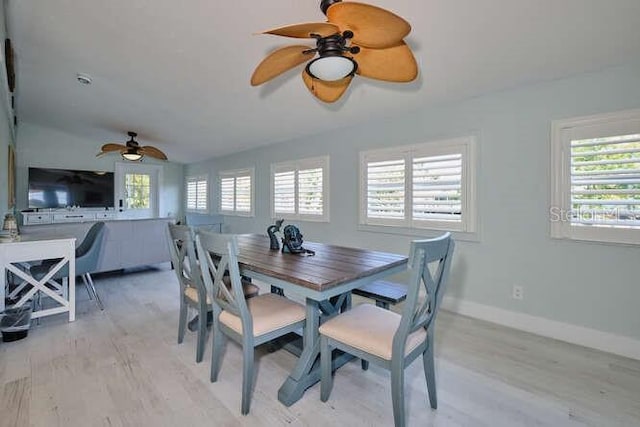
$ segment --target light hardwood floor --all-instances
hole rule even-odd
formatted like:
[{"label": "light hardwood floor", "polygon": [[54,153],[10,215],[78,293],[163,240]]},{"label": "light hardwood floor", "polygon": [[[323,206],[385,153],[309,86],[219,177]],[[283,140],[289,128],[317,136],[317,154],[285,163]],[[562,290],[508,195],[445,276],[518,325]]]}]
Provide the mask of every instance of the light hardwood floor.
[{"label": "light hardwood floor", "polygon": [[[336,373],[332,395],[326,404],[319,400],[319,385],[310,388],[299,402],[288,408],[277,402],[277,390],[295,363],[294,356],[281,349],[273,353],[259,348],[256,381],[250,415],[240,416],[241,382],[241,349],[229,341],[218,383],[209,383],[209,343],[203,364],[195,364],[195,333],[187,333],[184,344],[177,345],[178,288],[173,271],[161,267],[120,275],[97,276],[95,281],[107,309],[102,313],[79,286],[77,322],[70,324],[62,316],[42,320],[42,324],[31,329],[28,339],[13,343],[0,343],[0,426],[286,426],[389,426],[393,424],[388,373],[372,365],[368,372],[361,371],[359,361],[350,362]],[[418,359],[405,373],[409,426],[640,426],[640,362],[595,351],[444,312],[438,318],[436,356],[439,409],[433,412],[428,405],[422,365]]]}]

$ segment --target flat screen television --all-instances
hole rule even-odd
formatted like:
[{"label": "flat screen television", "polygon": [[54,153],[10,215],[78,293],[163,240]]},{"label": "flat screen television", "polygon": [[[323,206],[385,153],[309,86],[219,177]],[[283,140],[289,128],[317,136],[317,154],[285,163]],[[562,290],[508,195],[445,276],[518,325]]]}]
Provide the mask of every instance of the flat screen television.
[{"label": "flat screen television", "polygon": [[78,206],[84,208],[101,208],[114,207],[114,172],[109,172],[39,168],[29,168],[28,185],[28,200],[29,208],[63,208],[69,206]]}]

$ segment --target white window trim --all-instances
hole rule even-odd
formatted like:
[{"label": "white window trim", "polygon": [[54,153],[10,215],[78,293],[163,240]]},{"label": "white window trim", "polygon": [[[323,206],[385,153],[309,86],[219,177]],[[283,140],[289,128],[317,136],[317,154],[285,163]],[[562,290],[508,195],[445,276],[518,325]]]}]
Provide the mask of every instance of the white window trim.
[{"label": "white window trim", "polygon": [[[477,241],[477,187],[476,183],[477,147],[477,138],[473,136],[461,137],[416,144],[372,150],[360,152],[359,171],[359,229],[364,231],[381,232],[397,234],[433,236],[432,230],[438,230],[451,231],[464,240]],[[449,154],[454,152],[462,152],[462,219],[460,223],[432,220],[412,220],[412,158],[423,156],[432,156],[440,154]],[[367,218],[367,162],[379,160],[389,160],[393,158],[405,158],[405,218],[400,220],[371,218]]]},{"label": "white window trim", "polygon": [[[251,167],[252,168],[246,168],[221,171],[218,175],[218,189],[219,195],[218,206],[218,210],[221,215],[245,217],[255,217],[255,168]],[[221,185],[222,179],[231,177],[235,178],[241,177],[249,175],[251,180],[250,195],[250,212],[242,212],[234,210],[223,210],[221,205],[222,203],[222,196]],[[235,191],[235,183],[234,185],[234,193]]]},{"label": "white window trim", "polygon": [[[624,133],[638,133],[637,128],[630,128],[630,121],[640,121],[640,109],[629,110],[553,121],[551,128],[550,148],[551,160],[550,180],[551,184],[551,197],[549,210],[550,232],[552,238],[560,239],[630,245],[640,245],[640,229],[595,227],[582,227],[572,226],[570,221],[565,217],[571,208],[570,185],[570,159],[571,151],[570,147],[571,137],[581,137],[579,133],[585,131],[584,138],[594,138],[600,136],[611,136]],[[589,127],[598,127],[599,133],[589,133]]]},{"label": "white window trim", "polygon": [[[308,158],[271,164],[270,179],[270,210],[272,219],[282,219],[316,222],[330,222],[330,200],[329,187],[330,165],[329,156],[320,156],[318,157]],[[323,215],[318,215],[298,214],[298,171],[320,167],[323,169]],[[296,171],[295,186],[295,207],[296,213],[292,214],[280,213],[275,213],[275,172],[288,169]]]},{"label": "white window trim", "polygon": [[[186,177],[185,184],[185,211],[191,213],[210,213],[210,206],[211,194],[210,187],[209,174],[201,174],[199,175],[193,175]],[[207,187],[206,194],[206,205],[205,209],[188,209],[188,186],[190,182],[197,182],[203,180],[206,182]],[[197,194],[197,188],[196,191]],[[196,204],[197,207],[197,201]]]}]

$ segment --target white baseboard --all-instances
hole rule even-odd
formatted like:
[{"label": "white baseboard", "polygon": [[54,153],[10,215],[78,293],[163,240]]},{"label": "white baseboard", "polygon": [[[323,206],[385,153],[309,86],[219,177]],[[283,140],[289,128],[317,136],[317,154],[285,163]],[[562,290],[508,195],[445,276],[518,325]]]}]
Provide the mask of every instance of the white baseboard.
[{"label": "white baseboard", "polygon": [[604,332],[597,330],[583,327],[507,310],[495,307],[449,297],[445,297],[442,302],[442,308],[448,311],[502,325],[535,334],[627,357],[640,360],[640,341],[627,337]]}]

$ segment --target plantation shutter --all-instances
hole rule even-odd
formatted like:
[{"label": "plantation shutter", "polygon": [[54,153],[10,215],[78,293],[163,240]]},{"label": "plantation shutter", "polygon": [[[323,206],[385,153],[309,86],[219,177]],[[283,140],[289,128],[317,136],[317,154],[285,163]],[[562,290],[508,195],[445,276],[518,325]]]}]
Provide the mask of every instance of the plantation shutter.
[{"label": "plantation shutter", "polygon": [[420,144],[360,152],[360,224],[376,226],[400,227],[407,229],[427,229],[456,231],[474,233],[476,221],[475,214],[475,137],[461,137]]},{"label": "plantation shutter", "polygon": [[380,161],[367,161],[366,166],[366,194],[367,218],[371,219],[392,220],[404,220],[405,216],[405,160],[401,158],[399,159]]},{"label": "plantation shutter", "polygon": [[274,212],[276,215],[281,214],[296,214],[296,196],[295,192],[296,174],[295,168],[288,169],[275,170],[273,177],[273,199]]},{"label": "plantation shutter", "polygon": [[198,176],[196,177],[189,177],[187,180],[187,210],[194,211],[207,211],[208,187],[208,181],[206,176]]},{"label": "plantation shutter", "polygon": [[235,210],[238,212],[244,212],[246,213],[251,211],[251,175],[245,175],[236,177],[236,199]]},{"label": "plantation shutter", "polygon": [[188,180],[187,185],[187,201],[186,205],[187,210],[195,210],[197,206],[197,182],[193,178]]},{"label": "plantation shutter", "polygon": [[242,216],[253,215],[253,169],[240,169],[220,172],[220,212]]},{"label": "plantation shutter", "polygon": [[585,225],[605,227],[640,227],[640,134],[631,134],[587,139],[573,139],[570,143],[570,171],[571,225]]},{"label": "plantation shutter", "polygon": [[462,153],[413,158],[412,167],[413,178],[412,183],[412,213],[414,221],[461,221],[462,211]]},{"label": "plantation shutter", "polygon": [[220,182],[220,211],[232,212],[234,211],[235,201],[235,177],[229,176],[231,177],[221,177]]},{"label": "plantation shutter", "polygon": [[196,210],[207,210],[208,206],[208,180],[205,178],[201,178],[197,181],[196,186],[197,201],[196,204]]},{"label": "plantation shutter", "polygon": [[298,175],[298,187],[299,213],[305,215],[323,215],[323,170],[320,166],[316,168],[299,170]]}]

